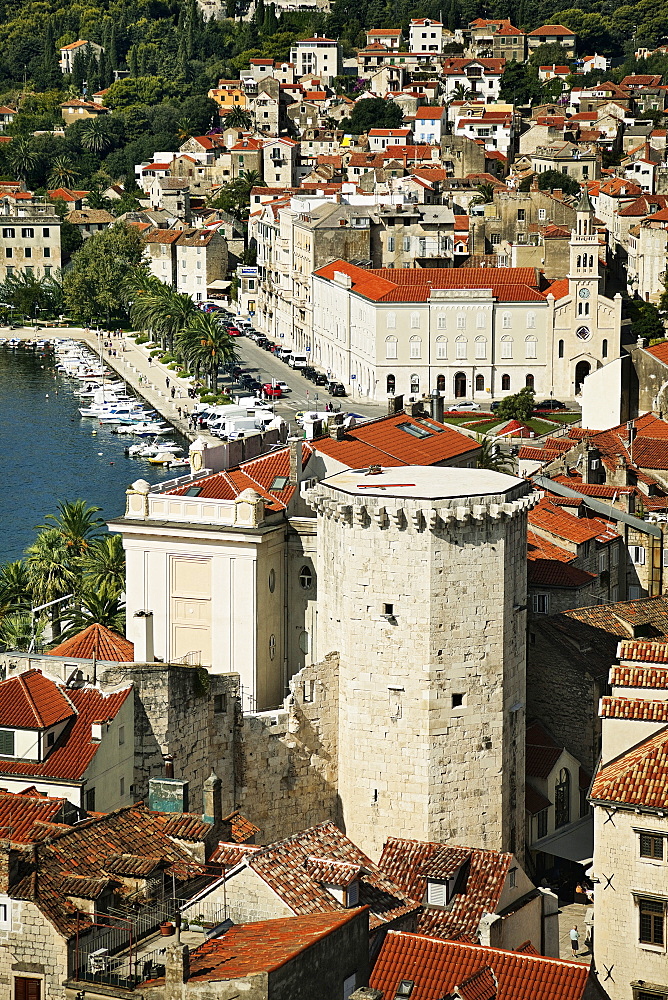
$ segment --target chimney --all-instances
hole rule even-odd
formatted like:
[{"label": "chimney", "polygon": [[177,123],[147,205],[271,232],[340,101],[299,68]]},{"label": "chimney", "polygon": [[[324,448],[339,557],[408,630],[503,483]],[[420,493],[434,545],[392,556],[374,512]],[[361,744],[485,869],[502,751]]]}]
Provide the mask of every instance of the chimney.
[{"label": "chimney", "polygon": [[388,415],[393,415],[403,411],[404,403],[404,398],[402,394],[388,397]]},{"label": "chimney", "polygon": [[409,415],[415,417],[424,415],[424,405],[422,400],[415,400],[410,402],[406,410]]},{"label": "chimney", "polygon": [[165,948],[165,995],[181,996],[180,987],[188,981],[190,972],[189,951],[188,945],[181,944],[180,934],[176,940]]},{"label": "chimney", "polygon": [[531,183],[531,191],[537,191],[539,190],[538,185],[538,179],[534,174],[534,176]]},{"label": "chimney", "polygon": [[343,413],[337,413],[328,419],[328,431],[330,438],[337,440],[341,440],[344,438],[346,431],[343,425]]},{"label": "chimney", "polygon": [[302,438],[292,437],[288,440],[289,448],[289,482],[299,487],[302,477]]},{"label": "chimney", "polygon": [[444,401],[442,396],[438,393],[432,393],[430,397],[430,412],[433,419],[442,423],[444,416]]},{"label": "chimney", "polygon": [[204,804],[203,821],[215,826],[220,824],[222,819],[221,792],[222,782],[212,770],[211,774],[204,784]]},{"label": "chimney", "polygon": [[166,778],[149,778],[149,785],[148,806],[150,810],[159,812],[176,813],[188,812],[188,782],[183,779]]},{"label": "chimney", "polygon": [[165,778],[174,779],[174,759],[172,754],[169,754],[163,757],[165,769]]},{"label": "chimney", "polygon": [[136,630],[134,642],[134,658],[135,662],[144,663],[154,662],[153,623],[153,612],[148,610],[141,610],[134,613],[134,618],[138,620],[136,624]]},{"label": "chimney", "polygon": [[561,189],[553,189],[552,194],[553,197],[558,200],[563,201],[563,190]]}]

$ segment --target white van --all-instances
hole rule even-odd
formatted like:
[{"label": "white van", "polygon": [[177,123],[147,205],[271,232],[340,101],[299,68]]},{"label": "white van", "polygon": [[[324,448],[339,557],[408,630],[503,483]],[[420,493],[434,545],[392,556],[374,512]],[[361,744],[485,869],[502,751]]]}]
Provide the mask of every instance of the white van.
[{"label": "white van", "polygon": [[288,360],[290,367],[297,369],[302,369],[307,367],[308,361],[307,356],[303,354],[293,354]]}]

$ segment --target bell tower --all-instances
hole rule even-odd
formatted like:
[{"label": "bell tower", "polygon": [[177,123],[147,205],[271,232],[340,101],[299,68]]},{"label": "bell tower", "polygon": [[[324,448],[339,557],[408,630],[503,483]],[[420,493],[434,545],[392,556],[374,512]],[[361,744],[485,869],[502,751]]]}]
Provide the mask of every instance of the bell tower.
[{"label": "bell tower", "polygon": [[596,317],[599,291],[599,249],[598,236],[593,227],[594,212],[585,186],[576,208],[576,228],[571,232],[570,251],[569,292],[574,306],[574,320],[585,322],[590,317]]}]

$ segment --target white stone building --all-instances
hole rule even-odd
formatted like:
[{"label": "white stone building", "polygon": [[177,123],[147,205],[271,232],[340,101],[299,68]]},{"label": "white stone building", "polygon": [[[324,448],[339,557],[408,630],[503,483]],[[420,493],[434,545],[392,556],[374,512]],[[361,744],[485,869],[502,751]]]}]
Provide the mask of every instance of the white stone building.
[{"label": "white stone building", "polygon": [[341,70],[341,51],[339,42],[317,34],[313,37],[295,42],[290,54],[290,62],[295,65],[295,73],[298,79],[302,77],[316,77],[325,85],[330,85],[335,77],[339,75]]},{"label": "white stone building", "polygon": [[444,108],[434,107],[420,107],[415,112],[413,128],[415,144],[439,144],[445,128],[446,112]]},{"label": "white stone building", "polygon": [[75,57],[79,54],[87,58],[90,53],[94,54],[98,59],[103,50],[101,46],[91,41],[81,39],[60,48],[60,66],[62,74],[67,74],[72,72]]},{"label": "white stone building", "polygon": [[16,192],[3,196],[0,200],[0,220],[2,232],[1,251],[3,259],[0,269],[0,276],[3,280],[14,272],[33,272],[37,279],[57,274],[61,265],[61,221],[51,203],[41,201],[28,192]]},{"label": "white stone building", "polygon": [[409,27],[409,49],[411,53],[441,53],[443,46],[443,23],[427,18],[411,19]]},{"label": "white stone building", "polygon": [[313,358],[320,366],[329,370],[353,393],[379,399],[393,392],[415,396],[435,390],[448,399],[471,398],[485,403],[531,385],[539,396],[551,394],[572,400],[579,392],[586,375],[619,355],[621,330],[621,296],[610,299],[599,293],[599,238],[592,230],[592,209],[586,196],[578,208],[576,229],[571,236],[569,278],[548,284],[534,268],[384,269],[369,271],[339,260],[318,269],[313,276]]}]

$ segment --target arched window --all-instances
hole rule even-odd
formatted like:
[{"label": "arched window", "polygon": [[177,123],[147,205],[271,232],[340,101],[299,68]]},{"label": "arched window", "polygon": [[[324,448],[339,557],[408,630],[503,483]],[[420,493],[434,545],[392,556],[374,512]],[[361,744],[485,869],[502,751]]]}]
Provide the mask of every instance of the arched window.
[{"label": "arched window", "polygon": [[526,329],[535,329],[536,321],[536,314],[532,311],[528,311],[526,318]]},{"label": "arched window", "polygon": [[410,391],[413,396],[419,394],[420,389],[420,385],[419,376],[416,374],[412,374],[410,378]]},{"label": "arched window", "polygon": [[461,360],[465,360],[467,357],[467,348],[468,342],[465,337],[459,336],[461,337],[457,337],[455,344],[456,352],[456,359]]},{"label": "arched window", "polygon": [[386,350],[385,359],[397,359],[397,338],[394,336],[390,336],[386,338],[385,344]]},{"label": "arched window", "polygon": [[436,360],[447,360],[447,338],[443,337],[437,337],[436,344]]},{"label": "arched window", "polygon": [[416,311],[411,313],[410,321],[410,325],[412,329],[420,329],[420,313]]},{"label": "arched window", "polygon": [[525,386],[529,388],[534,389],[535,386],[534,381],[534,374],[527,374],[525,378]]},{"label": "arched window", "polygon": [[593,268],[594,264],[594,259],[593,255],[590,255],[589,258],[589,265],[590,269]]},{"label": "arched window", "polygon": [[576,261],[576,265],[578,269],[581,267],[581,255],[577,255]]},{"label": "arched window", "polygon": [[479,337],[481,336],[475,338],[475,358],[479,360],[484,360],[486,357],[486,350],[487,342],[485,337]]},{"label": "arched window", "polygon": [[446,330],[446,314],[443,312],[439,312],[437,318],[437,330]]},{"label": "arched window", "polygon": [[465,397],[466,395],[467,382],[465,373],[459,372],[454,375],[454,395],[456,399]]},{"label": "arched window", "polygon": [[388,374],[386,378],[386,390],[388,395],[395,395],[396,381],[394,374]]},{"label": "arched window", "polygon": [[603,358],[607,358],[608,354],[608,341],[607,339],[603,339],[602,344],[602,356]]},{"label": "arched window", "polygon": [[510,391],[510,374],[503,374],[501,378],[501,387],[502,391]]},{"label": "arched window", "polygon": [[313,573],[310,567],[306,565],[301,567],[299,574],[299,579],[300,587],[305,590],[312,588],[313,578]]},{"label": "arched window", "polygon": [[525,359],[537,359],[537,338],[532,335],[525,338]]},{"label": "arched window", "polygon": [[466,330],[466,315],[463,313],[459,313],[457,316],[457,330]]},{"label": "arched window", "polygon": [[484,377],[481,373],[475,376],[475,392],[483,392],[485,387],[484,386]]},{"label": "arched window", "polygon": [[476,327],[479,329],[484,329],[486,324],[485,311],[479,310],[476,316]]},{"label": "arched window", "polygon": [[421,358],[421,345],[422,341],[420,337],[416,336],[412,336],[409,341],[410,359],[417,359]]},{"label": "arched window", "polygon": [[507,311],[503,313],[502,320],[502,325],[503,329],[511,329],[511,313]]},{"label": "arched window", "polygon": [[501,359],[512,359],[513,355],[513,338],[509,336],[503,336],[501,342]]},{"label": "arched window", "polygon": [[436,386],[437,392],[442,393],[440,392],[445,392],[446,386],[446,380],[444,374],[437,375]]},{"label": "arched window", "polygon": [[563,359],[564,355],[564,349],[565,345],[563,339],[558,340],[558,357]]},{"label": "arched window", "polygon": [[570,823],[570,790],[571,778],[569,770],[563,767],[560,771],[557,783],[555,787],[555,827],[560,827]]},{"label": "arched window", "polygon": [[386,318],[386,329],[396,329],[396,313],[393,311],[387,313]]}]

